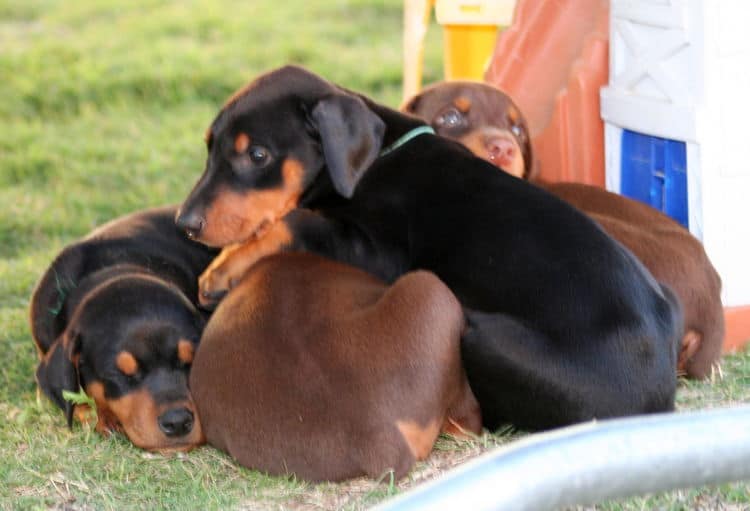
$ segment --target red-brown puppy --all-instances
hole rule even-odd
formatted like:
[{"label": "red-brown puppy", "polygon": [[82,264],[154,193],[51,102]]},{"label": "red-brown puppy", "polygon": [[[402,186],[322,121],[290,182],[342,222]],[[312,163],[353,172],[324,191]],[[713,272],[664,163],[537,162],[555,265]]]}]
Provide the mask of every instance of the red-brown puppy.
[{"label": "red-brown puppy", "polygon": [[438,134],[458,141],[478,156],[501,168],[510,174],[528,180],[533,174],[533,158],[528,125],[520,109],[515,105],[510,97],[491,86],[476,82],[445,82],[426,88],[419,94],[408,100],[402,107],[403,111],[417,115],[428,121]]},{"label": "red-brown puppy", "polygon": [[[613,237],[622,243],[638,257],[657,279],[671,287],[677,295],[684,309],[685,330],[678,362],[678,371],[694,378],[702,378],[708,375],[719,358],[724,335],[724,319],[720,295],[721,281],[699,241],[674,220],[649,206],[597,187],[575,183],[535,183],[583,211],[595,220]],[[473,152],[511,174],[527,179],[534,174],[530,138],[527,125],[519,109],[507,95],[491,85],[473,82],[443,82],[427,88],[404,104],[403,110],[427,120],[440,135],[457,140],[465,145]],[[497,157],[493,144],[485,142],[493,132],[515,139],[507,143],[502,158]]]},{"label": "red-brown puppy", "polygon": [[363,475],[378,477],[391,468],[397,477],[403,476],[416,460],[426,458],[441,428],[450,432],[481,430],[480,408],[469,387],[460,362],[460,337],[464,322],[461,306],[450,291],[434,274],[420,270],[403,275],[390,287],[364,271],[310,254],[290,253],[262,259],[218,306],[206,328],[191,372],[190,384],[208,443],[229,453],[243,465],[274,474],[293,474],[310,481],[337,480]]}]

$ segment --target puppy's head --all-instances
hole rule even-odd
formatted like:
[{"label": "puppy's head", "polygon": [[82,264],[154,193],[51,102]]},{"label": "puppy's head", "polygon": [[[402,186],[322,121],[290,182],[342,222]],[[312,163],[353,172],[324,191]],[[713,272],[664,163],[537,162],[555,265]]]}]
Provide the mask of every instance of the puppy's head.
[{"label": "puppy's head", "polygon": [[233,95],[224,106],[206,133],[208,156],[204,172],[177,214],[176,222],[191,237],[211,246],[222,246],[248,240],[296,206],[302,195],[321,174],[325,175],[339,194],[350,198],[363,173],[379,154],[385,127],[383,122],[365,104],[363,100],[300,68],[288,66],[261,76]]},{"label": "puppy's head", "polygon": [[426,88],[401,106],[402,111],[416,115],[429,122],[439,135],[456,140],[468,148],[477,156],[489,161],[509,173],[521,178],[528,179],[533,168],[531,142],[528,125],[520,110],[506,93],[490,85],[477,82],[442,82]]},{"label": "puppy's head", "polygon": [[121,431],[137,446],[149,450],[186,450],[203,442],[203,434],[188,386],[189,370],[202,328],[202,320],[193,306],[178,292],[155,278],[145,275],[113,278],[96,287],[79,306],[64,331],[52,345],[39,364],[36,375],[39,386],[50,399],[65,411],[68,424],[72,423],[74,405],[63,397],[63,391],[76,392],[81,388],[95,401],[97,413],[97,430],[102,432]]}]

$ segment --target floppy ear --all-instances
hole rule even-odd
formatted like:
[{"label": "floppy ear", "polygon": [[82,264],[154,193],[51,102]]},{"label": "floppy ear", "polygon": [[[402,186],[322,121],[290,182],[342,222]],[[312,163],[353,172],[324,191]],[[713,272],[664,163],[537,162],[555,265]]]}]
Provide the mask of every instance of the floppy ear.
[{"label": "floppy ear", "polygon": [[72,426],[74,404],[63,398],[63,391],[77,392],[79,388],[78,366],[77,367],[80,344],[78,335],[73,333],[68,330],[52,345],[38,366],[36,373],[37,383],[44,393],[59,407],[65,412],[66,419],[68,426]]},{"label": "floppy ear", "polygon": [[77,243],[64,249],[55,259],[37,284],[32,295],[30,306],[30,312],[31,332],[40,354],[45,354],[64,330],[69,318],[65,317],[65,304],[69,293],[76,285],[85,267],[85,252],[83,244]]},{"label": "floppy ear", "polygon": [[383,121],[369,109],[359,97],[341,93],[320,100],[312,110],[310,118],[321,139],[325,161],[334,186],[341,195],[347,198],[351,197],[357,184],[366,170],[378,156],[381,148],[385,125]]}]

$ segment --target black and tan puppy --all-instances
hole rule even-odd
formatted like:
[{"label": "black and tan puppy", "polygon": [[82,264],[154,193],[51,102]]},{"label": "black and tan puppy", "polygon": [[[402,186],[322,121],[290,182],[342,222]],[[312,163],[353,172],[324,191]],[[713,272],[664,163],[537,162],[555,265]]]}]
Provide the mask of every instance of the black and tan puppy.
[{"label": "black and tan puppy", "polygon": [[261,76],[234,96],[219,113],[207,133],[208,157],[205,172],[182,206],[176,222],[194,238],[212,246],[227,246],[200,279],[201,301],[216,301],[262,257],[281,251],[310,251],[360,267],[390,282],[412,269],[428,269],[446,283],[467,309],[468,325],[462,341],[462,355],[470,385],[480,404],[484,422],[491,429],[506,421],[527,429],[549,428],[593,418],[672,410],[676,383],[675,358],[682,317],[671,291],[661,288],[640,263],[585,215],[542,190],[493,168],[456,142],[429,134],[424,122],[348,92],[298,67],[285,67]]},{"label": "black and tan puppy", "polygon": [[389,287],[361,270],[310,254],[279,254],[260,261],[220,304],[206,327],[190,378],[191,388],[208,442],[235,457],[241,464],[275,474],[292,473],[309,481],[336,480],[365,475],[376,478],[391,468],[399,478],[409,470],[415,460],[426,458],[440,430],[480,432],[479,407],[469,388],[460,360],[460,336],[464,321],[460,304],[444,284],[432,274],[424,271],[405,274]]},{"label": "black and tan puppy", "polygon": [[83,239],[65,248],[56,258],[41,279],[33,293],[30,310],[32,333],[41,359],[36,375],[40,388],[65,414],[70,426],[75,406],[63,398],[63,391],[77,392],[81,388],[95,401],[97,414],[96,429],[103,433],[120,430],[138,447],[160,450],[187,449],[202,441],[203,436],[188,386],[188,371],[206,319],[195,307],[197,277],[216,254],[204,246],[186,239],[173,223],[176,207],[166,207],[131,214],[100,227]]},{"label": "black and tan puppy", "polygon": [[[684,332],[677,367],[680,373],[695,378],[702,378],[710,375],[720,356],[724,337],[724,318],[721,300],[721,280],[699,241],[677,222],[649,206],[594,186],[576,183],[549,183],[540,181],[536,184],[586,213],[603,227],[605,231],[627,247],[641,260],[659,282],[666,283],[676,294],[684,310]],[[491,85],[473,82],[445,82],[428,87],[405,103],[402,110],[426,119],[440,135],[459,141],[476,154],[511,174],[526,178],[534,175],[531,145],[527,125],[519,109],[505,93]],[[476,140],[484,140],[491,133],[500,133],[513,139],[508,145],[504,160],[496,157],[485,145],[471,143]]]}]

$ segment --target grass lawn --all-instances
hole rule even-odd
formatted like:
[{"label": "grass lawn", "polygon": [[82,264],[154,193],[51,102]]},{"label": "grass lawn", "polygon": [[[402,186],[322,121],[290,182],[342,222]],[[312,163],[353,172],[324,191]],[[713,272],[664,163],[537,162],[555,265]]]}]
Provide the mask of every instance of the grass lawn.
[{"label": "grass lawn", "polygon": [[[339,485],[311,485],[288,478],[272,478],[234,465],[230,459],[209,447],[167,458],[142,452],[120,437],[102,438],[86,427],[65,428],[63,414],[45,400],[37,400],[33,375],[37,359],[28,328],[27,308],[32,287],[59,249],[104,221],[133,210],[182,200],[202,170],[205,153],[202,134],[227,96],[261,71],[290,62],[301,64],[337,82],[397,107],[400,100],[402,1],[329,0],[177,1],[138,0],[129,2],[81,1],[0,0],[0,271],[0,509],[359,509],[371,505],[478,453],[513,438],[512,434],[487,434],[474,441],[440,440],[434,454],[402,482],[358,480]],[[750,401],[750,354],[726,357],[722,376],[711,382],[682,384],[678,395],[680,409],[723,406]],[[746,509],[750,504],[748,485],[734,484],[607,504],[601,509],[715,509]],[[427,82],[441,78],[441,36],[435,27],[430,33],[425,68]]]}]

